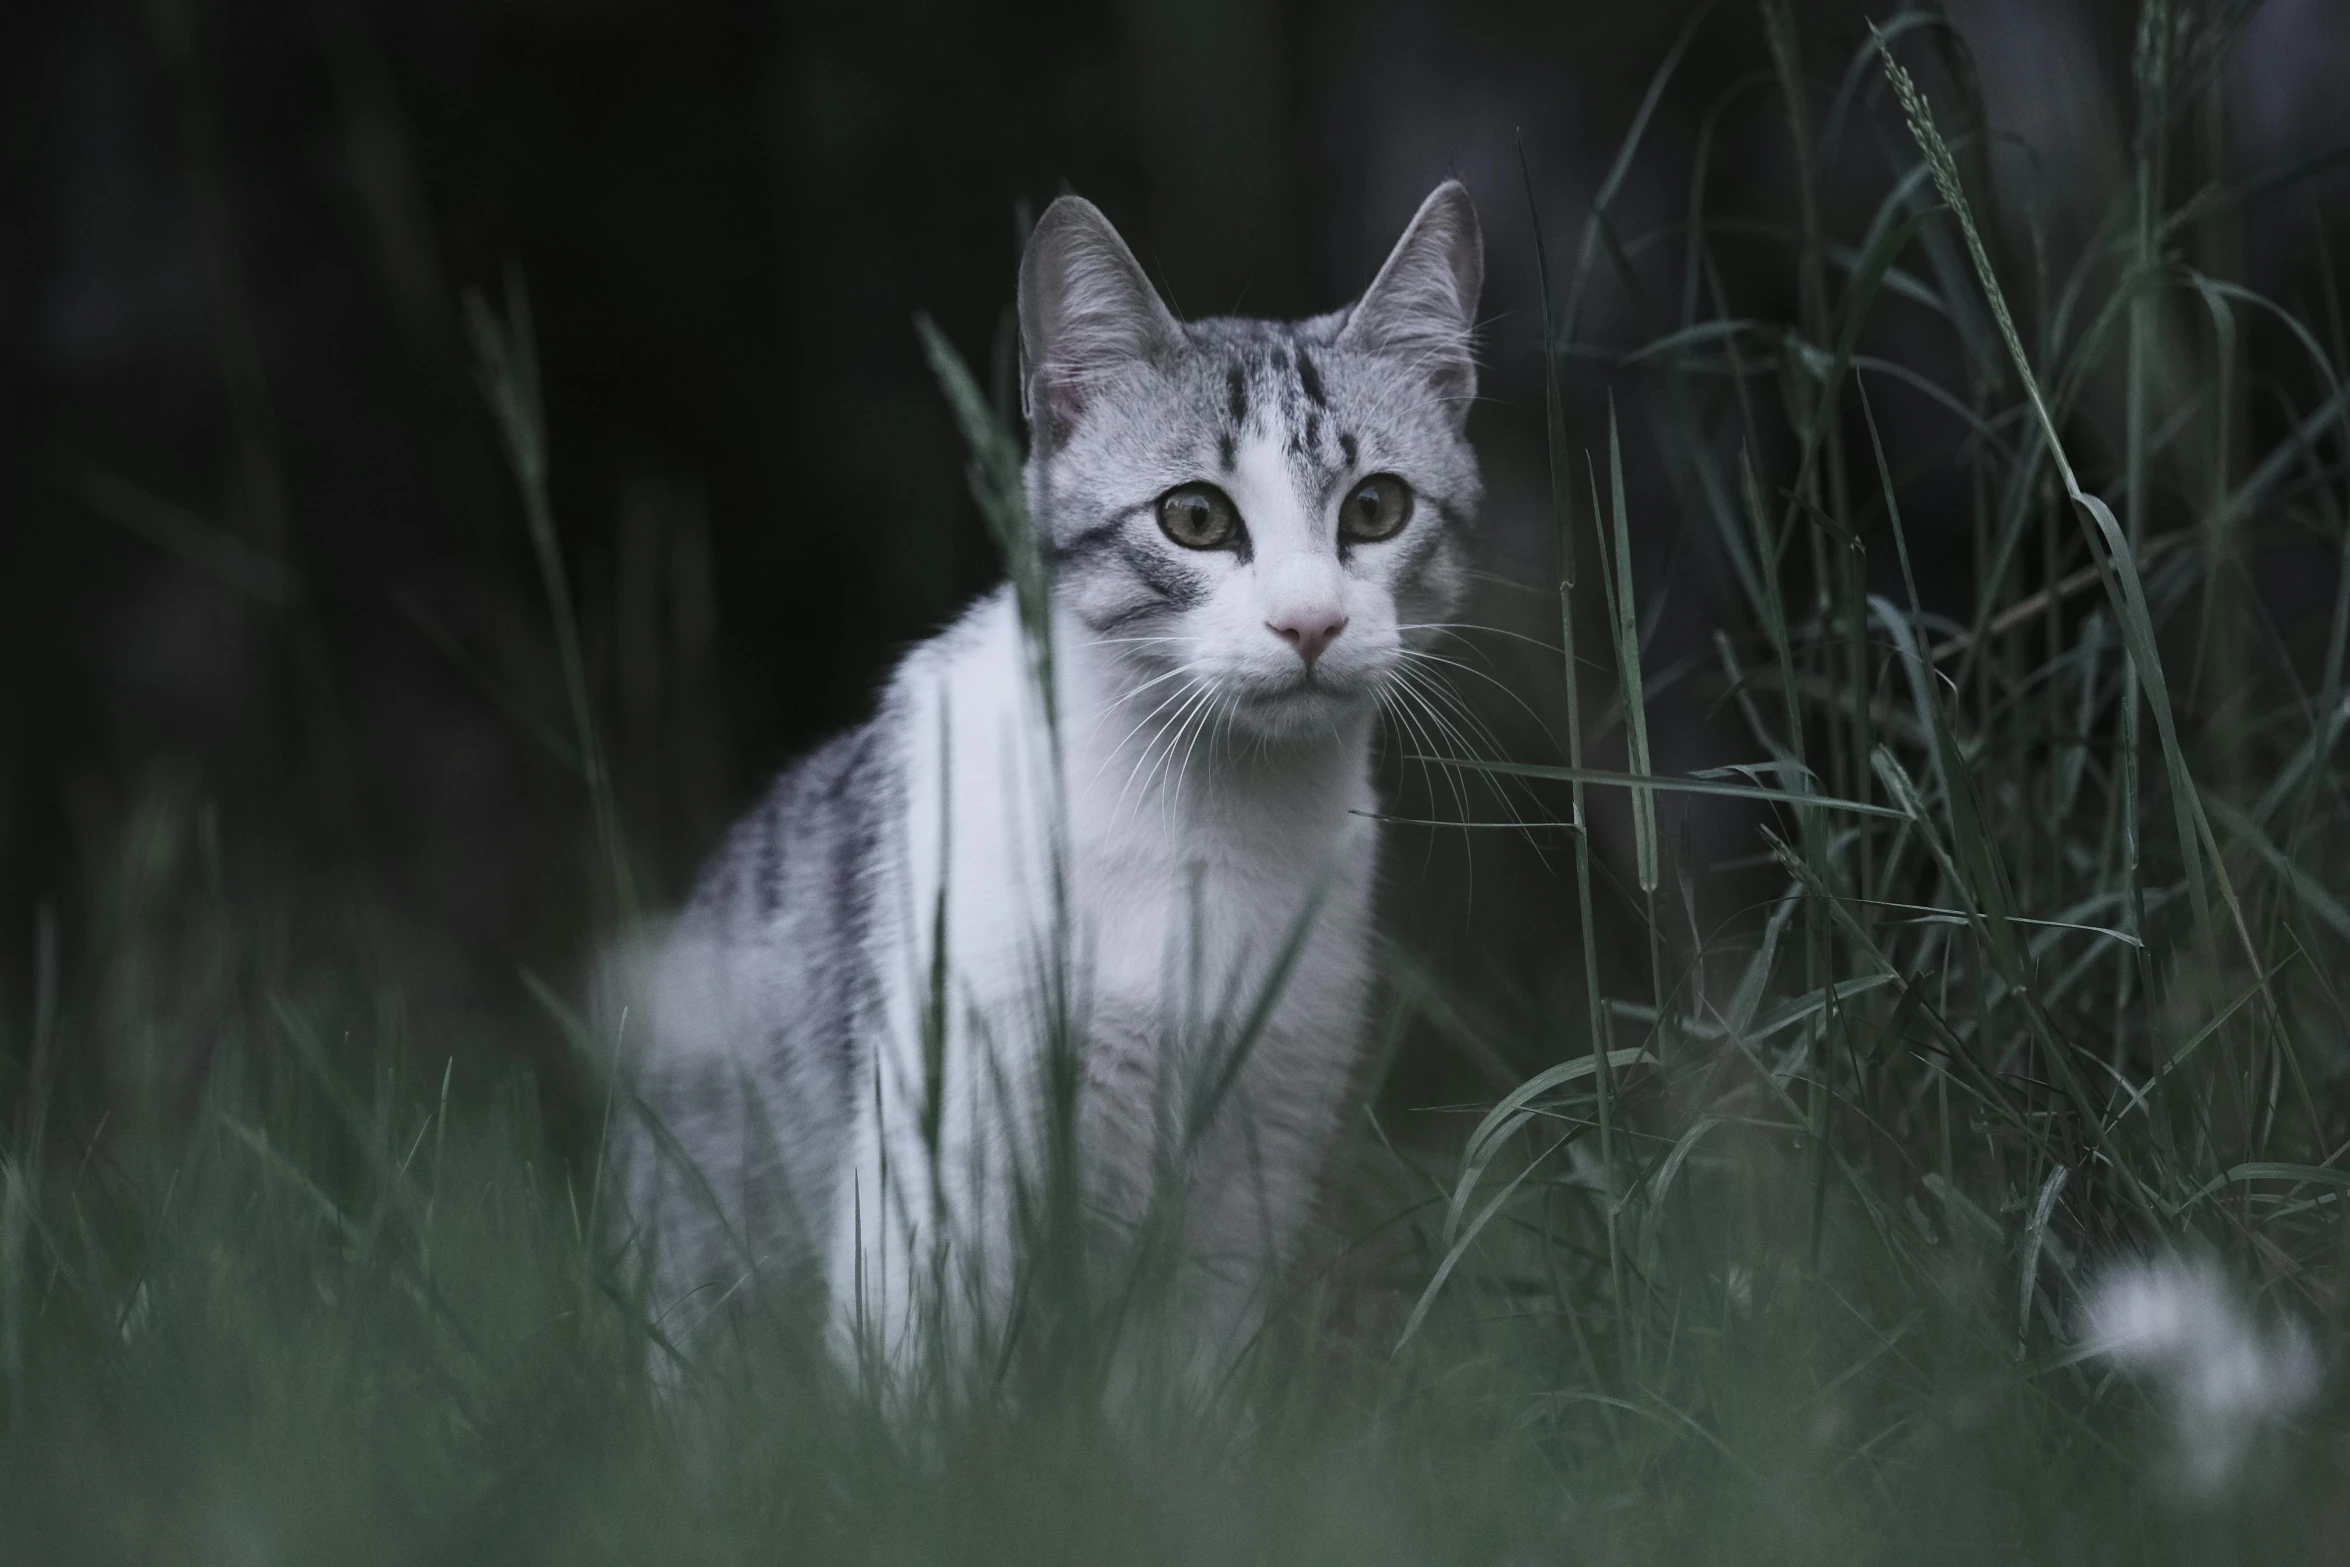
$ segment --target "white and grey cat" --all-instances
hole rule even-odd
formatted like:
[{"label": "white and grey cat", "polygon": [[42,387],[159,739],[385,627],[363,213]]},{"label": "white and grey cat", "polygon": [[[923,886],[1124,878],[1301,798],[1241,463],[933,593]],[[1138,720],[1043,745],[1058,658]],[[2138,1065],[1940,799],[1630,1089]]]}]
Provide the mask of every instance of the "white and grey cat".
[{"label": "white and grey cat", "polygon": [[[1035,225],[1018,283],[1028,506],[1049,563],[1057,744],[1047,727],[1013,592],[999,589],[901,661],[873,720],[794,765],[730,835],[646,971],[635,1082],[650,1119],[623,1130],[616,1149],[631,1228],[673,1341],[744,1292],[815,1285],[836,1332],[901,1361],[940,1323],[980,1330],[1011,1309],[1022,1209],[1044,1174],[1048,1061],[1056,1015],[1071,1023],[1078,1186],[1105,1234],[1133,1219],[1171,1172],[1181,1192],[1183,1252],[1206,1281],[1208,1332],[1244,1332],[1258,1293],[1292,1255],[1363,1052],[1377,847],[1370,749],[1380,699],[1461,594],[1481,479],[1463,424],[1475,391],[1473,323],[1483,273],[1479,224],[1464,188],[1450,181],[1431,193],[1358,303],[1302,322],[1175,318],[1099,209],[1065,195]],[[1239,1036],[1198,1019],[1247,1011],[1286,966],[1244,1054],[1213,1058]]]}]

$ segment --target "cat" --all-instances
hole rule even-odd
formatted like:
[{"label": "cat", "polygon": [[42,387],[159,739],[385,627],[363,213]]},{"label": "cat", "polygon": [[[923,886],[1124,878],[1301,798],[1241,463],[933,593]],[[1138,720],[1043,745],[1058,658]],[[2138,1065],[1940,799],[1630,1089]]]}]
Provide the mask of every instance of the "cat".
[{"label": "cat", "polygon": [[1266,1287],[1292,1259],[1364,1052],[1378,840],[1371,748],[1381,697],[1462,596],[1482,481],[1464,426],[1476,387],[1474,316],[1484,271],[1480,225],[1464,187],[1450,180],[1431,192],[1358,302],[1303,322],[1175,318],[1100,210],[1064,194],[1035,223],[1017,283],[1026,497],[1051,587],[1041,626],[1007,584],[902,659],[872,720],[793,765],[730,834],[639,978],[638,1118],[616,1137],[626,1221],[669,1343],[690,1344],[706,1319],[765,1291],[812,1298],[846,1352],[902,1364],[943,1338],[973,1349],[1012,1312],[1024,1214],[1034,1214],[1061,1103],[1090,1231],[1115,1237],[1173,1180],[1202,1342],[1228,1354],[1261,1315]]}]

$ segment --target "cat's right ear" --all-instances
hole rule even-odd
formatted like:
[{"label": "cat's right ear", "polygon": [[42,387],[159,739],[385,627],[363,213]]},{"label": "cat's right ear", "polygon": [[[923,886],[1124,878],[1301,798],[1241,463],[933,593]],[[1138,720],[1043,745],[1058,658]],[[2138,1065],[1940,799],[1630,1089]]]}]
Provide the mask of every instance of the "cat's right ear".
[{"label": "cat's right ear", "polygon": [[1021,266],[1018,299],[1022,369],[1022,405],[1032,431],[1049,445],[1059,445],[1079,418],[1102,379],[1131,364],[1155,358],[1180,339],[1179,326],[1108,219],[1092,203],[1073,195],[1061,195],[1045,210],[1032,230]]}]

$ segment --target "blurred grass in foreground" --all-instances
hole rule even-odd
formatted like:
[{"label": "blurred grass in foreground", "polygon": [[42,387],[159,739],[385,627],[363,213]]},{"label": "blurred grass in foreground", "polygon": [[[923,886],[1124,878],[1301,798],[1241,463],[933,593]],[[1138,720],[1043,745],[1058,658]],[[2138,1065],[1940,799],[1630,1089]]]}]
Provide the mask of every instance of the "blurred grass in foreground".
[{"label": "blurred grass in foreground", "polygon": [[[125,818],[94,890],[90,972],[63,974],[50,921],[7,1044],[26,1072],[0,1170],[0,1550],[13,1561],[585,1560],[1495,1562],[2331,1560],[2350,1547],[2350,1463],[2338,1395],[2251,1428],[2243,1460],[2196,1484],[2162,1395],[2085,1352],[2080,1301],[2112,1258],[2175,1249],[2213,1260],[2264,1315],[2291,1315],[2333,1361],[2345,1331],[2343,903],[2334,890],[2350,817],[2333,751],[2350,711],[2350,573],[2310,648],[2265,623],[2245,565],[2256,530],[2350,545],[2350,405],[2338,301],[2295,314],[2206,269],[2246,188],[2191,166],[2242,7],[2149,0],[2139,36],[2133,176],[2077,257],[2019,288],[1993,259],[2005,234],[1962,42],[1931,14],[1905,14],[1819,93],[1779,0],[1765,0],[1768,81],[1785,101],[1796,209],[1767,223],[1709,212],[1701,172],[1685,222],[1654,236],[1618,232],[1604,187],[1571,253],[1543,258],[1563,637],[1612,678],[1600,708],[1570,679],[1562,760],[1447,759],[1449,769],[1519,779],[1570,831],[1585,994],[1549,1022],[1559,1057],[1434,1160],[1364,1117],[1329,1230],[1265,1335],[1219,1389],[1105,1397],[1098,1367],[1025,1362],[892,1421],[808,1343],[713,1341],[664,1400],[646,1378],[648,1325],[608,1239],[596,1146],[608,1099],[592,1034],[559,1080],[459,1080],[380,945],[327,973],[287,957],[293,912],[242,908],[200,800],[158,787]],[[1625,491],[1619,430],[1567,431],[1555,380],[1579,356],[1618,361],[1671,468],[1678,525],[1709,540],[1743,601],[1706,676],[1750,742],[1750,765],[1689,780],[1651,772],[1642,711],[1651,586],[1635,582],[1629,541],[1660,508]],[[474,326],[551,603],[563,680],[545,732],[585,785],[608,919],[631,905],[627,843],[545,492],[527,321],[518,294]],[[1721,932],[1693,928],[1673,804],[1691,790],[1745,798],[1782,893]],[[1899,502],[1927,483],[1965,491],[1973,581],[1920,593]],[[1876,421],[1891,398],[1926,396],[1963,432],[1948,468],[1888,472]],[[1785,247],[1793,319],[1736,314],[1712,256],[1726,242]],[[1872,322],[1898,307],[1954,342],[1958,385],[1870,352]],[[1630,350],[1580,340],[1581,301],[1611,271],[1650,329]],[[1858,234],[1830,234],[1820,191],[1870,157],[1887,193]],[[1623,788],[1635,801],[1626,884],[1581,829],[1588,798]],[[1408,969],[1390,1010],[1473,1035],[1477,1014]],[[52,1102],[57,1062],[95,1051],[109,1063],[102,1104]],[[1639,994],[1603,993],[1605,934],[1647,953]],[[1620,729],[1628,772],[1593,767],[1584,749]],[[1893,57],[1939,65],[1919,97]]]}]

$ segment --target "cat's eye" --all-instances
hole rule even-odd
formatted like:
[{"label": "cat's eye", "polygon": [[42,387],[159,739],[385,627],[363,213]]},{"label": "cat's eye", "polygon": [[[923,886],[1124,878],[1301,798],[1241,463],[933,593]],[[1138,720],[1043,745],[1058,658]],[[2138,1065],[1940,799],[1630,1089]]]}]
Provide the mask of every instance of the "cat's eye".
[{"label": "cat's eye", "polygon": [[1342,537],[1353,542],[1374,542],[1394,537],[1410,518],[1413,508],[1413,493],[1404,480],[1393,474],[1376,474],[1364,480],[1350,492],[1340,509],[1339,526]]},{"label": "cat's eye", "polygon": [[1240,532],[1240,518],[1233,502],[1220,489],[1208,484],[1189,484],[1169,491],[1158,500],[1159,524],[1170,539],[1187,548],[1203,551],[1231,545]]}]

